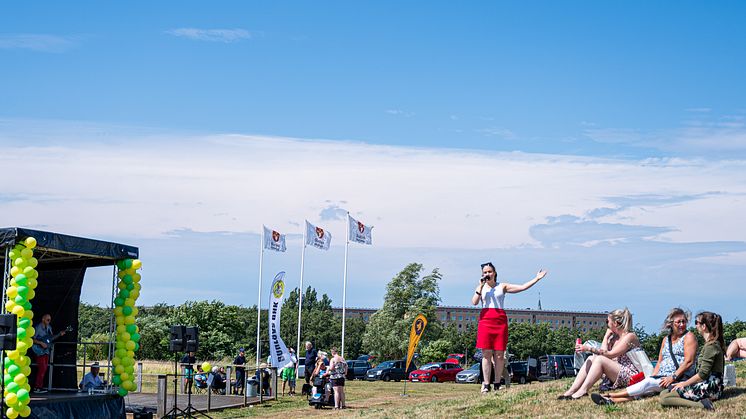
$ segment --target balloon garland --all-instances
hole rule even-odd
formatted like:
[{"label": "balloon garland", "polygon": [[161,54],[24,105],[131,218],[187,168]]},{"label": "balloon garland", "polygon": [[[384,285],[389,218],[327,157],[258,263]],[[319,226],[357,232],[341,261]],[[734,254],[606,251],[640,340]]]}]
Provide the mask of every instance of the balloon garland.
[{"label": "balloon garland", "polygon": [[36,334],[32,323],[33,315],[31,301],[35,295],[35,289],[38,284],[37,259],[33,257],[33,250],[36,246],[36,240],[32,237],[28,237],[21,243],[16,244],[9,253],[9,257],[12,262],[10,286],[6,290],[7,301],[5,305],[6,311],[17,315],[17,333],[16,350],[6,351],[6,357],[4,363],[4,401],[8,407],[5,413],[9,419],[14,419],[19,416],[28,417],[31,413],[31,409],[28,405],[30,400],[28,377],[31,373],[30,366],[30,358],[25,355],[33,343],[32,337]]},{"label": "balloon garland", "polygon": [[142,266],[141,261],[136,259],[124,259],[117,262],[118,271],[117,276],[119,280],[117,284],[118,293],[114,300],[114,311],[116,318],[116,333],[115,354],[112,360],[114,371],[112,382],[119,387],[118,394],[124,397],[130,391],[134,391],[137,387],[134,380],[135,351],[139,350],[139,342],[140,338],[139,329],[136,323],[136,316],[139,312],[134,303],[139,296],[141,287],[140,283],[141,275],[137,272]]}]

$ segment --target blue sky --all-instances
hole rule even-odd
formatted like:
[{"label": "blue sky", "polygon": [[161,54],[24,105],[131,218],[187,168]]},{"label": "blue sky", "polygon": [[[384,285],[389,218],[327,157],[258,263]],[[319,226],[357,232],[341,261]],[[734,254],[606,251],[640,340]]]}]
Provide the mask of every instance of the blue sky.
[{"label": "blue sky", "polygon": [[[336,239],[327,255],[310,250],[306,282],[340,302],[344,224],[338,215],[345,210],[374,226],[374,247],[352,249],[350,305],[380,306],[386,281],[410,260],[443,269],[443,303],[465,305],[481,261],[500,261],[499,272],[513,282],[529,278],[540,267],[551,274],[538,288],[508,300],[510,307],[534,306],[541,290],[544,308],[602,310],[628,305],[650,330],[673,304],[722,312],[729,320],[745,317],[735,296],[746,292],[741,271],[746,261],[742,215],[746,209],[746,106],[744,5],[739,2],[618,3],[576,2],[435,2],[405,4],[379,1],[350,3],[142,2],[103,5],[93,2],[2,4],[0,17],[0,165],[17,176],[0,191],[0,215],[3,223],[118,240],[141,247],[154,292],[143,291],[143,303],[204,298],[251,306],[256,300],[258,231],[263,224],[294,235],[287,255],[268,255],[266,277],[281,269],[297,277],[301,227],[304,217],[329,229]],[[103,302],[107,288],[90,279],[83,298]],[[208,255],[201,269],[190,265]]]}]

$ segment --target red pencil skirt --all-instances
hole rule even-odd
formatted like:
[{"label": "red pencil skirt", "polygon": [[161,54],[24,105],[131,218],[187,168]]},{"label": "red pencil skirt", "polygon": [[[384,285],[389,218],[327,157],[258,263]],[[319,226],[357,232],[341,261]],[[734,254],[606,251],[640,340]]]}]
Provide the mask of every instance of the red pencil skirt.
[{"label": "red pencil skirt", "polygon": [[489,308],[483,308],[480,313],[478,326],[476,347],[483,350],[496,350],[505,351],[508,340],[508,320],[505,311],[501,309]]}]

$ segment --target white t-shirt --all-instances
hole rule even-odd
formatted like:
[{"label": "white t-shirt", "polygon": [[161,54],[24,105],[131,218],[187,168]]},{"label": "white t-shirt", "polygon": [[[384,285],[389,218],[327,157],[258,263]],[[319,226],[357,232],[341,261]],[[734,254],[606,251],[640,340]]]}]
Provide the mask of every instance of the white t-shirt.
[{"label": "white t-shirt", "polygon": [[487,284],[486,283],[482,289],[482,293],[481,298],[483,308],[489,308],[504,309],[504,297],[505,299],[504,287],[499,283],[497,283],[494,289]]}]

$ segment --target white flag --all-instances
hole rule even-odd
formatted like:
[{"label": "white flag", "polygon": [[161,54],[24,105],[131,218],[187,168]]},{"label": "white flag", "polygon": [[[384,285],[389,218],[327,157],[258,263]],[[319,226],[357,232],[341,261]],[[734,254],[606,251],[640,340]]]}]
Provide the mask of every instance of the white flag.
[{"label": "white flag", "polygon": [[367,226],[348,215],[349,229],[349,240],[355,242],[371,245],[372,243],[372,226]]},{"label": "white flag", "polygon": [[269,310],[269,337],[271,364],[275,367],[280,367],[285,366],[290,359],[290,353],[286,345],[280,335],[280,315],[283,302],[283,296],[285,288],[284,282],[285,272],[283,271],[277,274],[274,279],[270,289]]},{"label": "white flag", "polygon": [[323,250],[327,250],[329,249],[332,237],[330,233],[319,227],[313,225],[306,220],[306,244]]},{"label": "white flag", "polygon": [[264,230],[264,243],[263,245],[265,249],[277,251],[282,252],[286,252],[286,245],[285,241],[286,235],[273,230],[268,229],[266,226],[263,226]]}]

